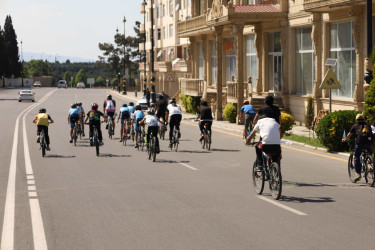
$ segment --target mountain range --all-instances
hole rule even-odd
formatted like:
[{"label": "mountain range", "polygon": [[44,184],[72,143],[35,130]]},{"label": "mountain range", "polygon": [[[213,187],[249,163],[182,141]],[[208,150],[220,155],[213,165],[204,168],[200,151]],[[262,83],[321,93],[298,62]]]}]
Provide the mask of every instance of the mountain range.
[{"label": "mountain range", "polygon": [[[33,60],[38,60],[42,59],[52,63],[56,62],[65,63],[68,59],[71,63],[80,62],[95,62],[99,59],[93,59],[78,57],[69,56],[59,55],[58,54],[54,55],[41,53],[29,52],[23,52],[23,59],[25,62],[35,59]],[[21,55],[20,58],[21,60]]]}]

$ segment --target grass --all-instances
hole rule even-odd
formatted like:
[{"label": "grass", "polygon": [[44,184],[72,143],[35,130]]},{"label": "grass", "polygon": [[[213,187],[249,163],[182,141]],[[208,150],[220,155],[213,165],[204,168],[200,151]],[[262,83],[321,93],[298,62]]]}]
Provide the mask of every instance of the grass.
[{"label": "grass", "polygon": [[316,147],[320,147],[325,148],[321,142],[320,142],[318,138],[314,137],[316,138],[309,137],[311,138],[305,136],[301,136],[292,134],[284,134],[283,139],[284,139],[288,140],[303,143],[312,146]]}]

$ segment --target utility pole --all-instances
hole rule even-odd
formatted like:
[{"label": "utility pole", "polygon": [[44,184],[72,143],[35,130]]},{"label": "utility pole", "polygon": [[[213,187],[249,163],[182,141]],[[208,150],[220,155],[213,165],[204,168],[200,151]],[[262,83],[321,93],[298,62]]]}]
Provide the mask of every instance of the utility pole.
[{"label": "utility pole", "polygon": [[154,23],[154,12],[153,5],[154,1],[152,0],[151,1],[151,32],[152,30],[151,37],[151,69],[152,73],[151,82],[152,86],[151,99],[151,103],[155,104],[156,102],[156,98],[155,81],[154,62]]}]

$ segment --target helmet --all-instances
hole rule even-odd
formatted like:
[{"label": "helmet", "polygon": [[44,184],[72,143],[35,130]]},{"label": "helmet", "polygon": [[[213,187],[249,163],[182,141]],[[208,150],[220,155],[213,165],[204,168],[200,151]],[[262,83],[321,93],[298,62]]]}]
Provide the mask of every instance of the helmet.
[{"label": "helmet", "polygon": [[98,104],[96,103],[92,103],[92,105],[91,105],[93,110],[97,110],[98,108]]},{"label": "helmet", "polygon": [[71,104],[71,108],[76,108],[77,107],[76,103],[72,103],[74,104]]},{"label": "helmet", "polygon": [[107,100],[112,100],[112,95],[108,95],[107,98]]},{"label": "helmet", "polygon": [[150,109],[149,111],[148,109],[148,114],[150,115],[154,115],[155,113],[154,109]]},{"label": "helmet", "polygon": [[173,97],[170,101],[171,105],[173,103],[176,103],[176,99],[174,98]]},{"label": "helmet", "polygon": [[246,100],[242,103],[245,104],[249,104],[249,102],[250,101]]},{"label": "helmet", "polygon": [[134,106],[134,102],[129,102],[129,106]]},{"label": "helmet", "polygon": [[78,106],[82,106],[82,102],[78,102],[77,104]]},{"label": "helmet", "polygon": [[141,106],[139,105],[138,104],[135,108],[135,110],[141,110]]},{"label": "helmet", "polygon": [[45,108],[41,108],[39,111],[39,113],[46,113],[46,109]]},{"label": "helmet", "polygon": [[127,104],[122,104],[122,107],[127,107]]}]

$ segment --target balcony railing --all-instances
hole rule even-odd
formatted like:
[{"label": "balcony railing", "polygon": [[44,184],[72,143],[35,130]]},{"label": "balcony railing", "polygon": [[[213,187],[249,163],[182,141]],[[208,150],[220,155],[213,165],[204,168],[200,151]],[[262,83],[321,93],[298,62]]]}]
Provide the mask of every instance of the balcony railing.
[{"label": "balcony railing", "polygon": [[201,28],[205,27],[207,26],[206,21],[206,15],[202,15],[185,21],[178,22],[177,25],[177,31],[178,33],[182,33],[195,30]]},{"label": "balcony railing", "polygon": [[356,4],[361,2],[365,2],[362,0],[304,0],[304,7],[306,11],[310,11],[317,10],[321,11],[326,8],[327,12],[330,8],[344,6],[348,6]]},{"label": "balcony railing", "polygon": [[[238,86],[237,82],[232,82],[230,81],[226,83],[227,92],[227,102],[230,103],[237,103],[238,101]],[[247,98],[248,94],[248,83],[244,83],[244,98]]]},{"label": "balcony railing", "polygon": [[204,80],[199,79],[181,78],[179,79],[180,89],[181,93],[192,96],[196,96],[198,97],[203,95],[204,87]]}]

